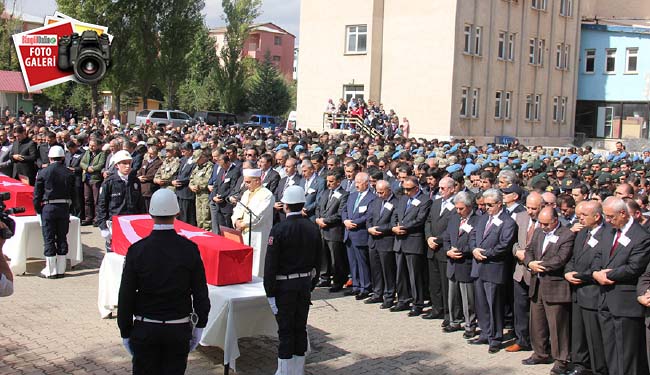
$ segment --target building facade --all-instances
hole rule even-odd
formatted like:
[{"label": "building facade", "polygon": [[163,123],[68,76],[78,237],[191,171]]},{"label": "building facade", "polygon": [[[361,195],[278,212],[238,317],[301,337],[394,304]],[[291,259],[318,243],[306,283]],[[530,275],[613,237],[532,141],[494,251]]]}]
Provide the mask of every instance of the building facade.
[{"label": "building facade", "polygon": [[[302,126],[317,128],[323,126],[322,114],[327,100],[357,96],[383,103],[386,110],[393,109],[402,117],[409,118],[412,135],[441,138],[468,137],[484,141],[492,141],[501,136],[519,137],[522,142],[549,144],[565,144],[573,141],[576,90],[581,7],[584,0],[487,0],[411,1],[407,7],[400,0],[374,0],[355,4],[355,12],[346,12],[336,17],[322,17],[322,11],[315,2],[303,2],[301,8],[301,66],[298,75],[298,123]],[[346,5],[343,1],[334,0],[330,6],[337,9]]]},{"label": "building facade", "polygon": [[582,24],[579,77],[576,118],[576,132],[584,134],[586,138],[648,138],[648,124],[650,93],[650,28],[613,25],[591,24]]},{"label": "building facade", "polygon": [[[261,62],[264,61],[265,55],[268,51],[274,64],[278,67],[278,69],[287,80],[293,80],[294,54],[295,36],[271,22],[262,24],[256,24],[251,27],[250,34],[243,48],[242,55],[253,58]],[[210,30],[210,35],[215,39],[217,54],[223,49],[224,43],[226,28],[223,27]]]}]

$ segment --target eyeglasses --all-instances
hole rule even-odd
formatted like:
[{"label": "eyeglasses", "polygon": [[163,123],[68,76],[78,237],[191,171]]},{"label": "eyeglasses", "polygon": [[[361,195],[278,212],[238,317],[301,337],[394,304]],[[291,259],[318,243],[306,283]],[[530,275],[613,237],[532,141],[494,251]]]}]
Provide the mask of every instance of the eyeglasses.
[{"label": "eyeglasses", "polygon": [[488,207],[496,207],[501,205],[500,201],[495,203],[485,203],[484,205]]},{"label": "eyeglasses", "polygon": [[245,154],[245,156],[250,157],[255,157],[255,154],[250,153],[246,153],[248,154]]},{"label": "eyeglasses", "polygon": [[414,186],[412,187],[403,187],[403,190],[407,192],[411,191],[417,187]]}]

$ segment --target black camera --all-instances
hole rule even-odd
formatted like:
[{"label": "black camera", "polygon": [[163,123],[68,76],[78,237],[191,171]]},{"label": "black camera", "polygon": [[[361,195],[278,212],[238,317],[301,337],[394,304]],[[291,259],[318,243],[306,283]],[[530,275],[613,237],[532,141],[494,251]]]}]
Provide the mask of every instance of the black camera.
[{"label": "black camera", "polygon": [[72,69],[78,81],[85,84],[92,84],[96,83],[103,78],[110,64],[110,42],[107,34],[98,35],[96,31],[90,30],[86,30],[80,35],[77,33],[61,37],[58,42],[58,69],[66,71]]},{"label": "black camera", "polygon": [[25,207],[18,207],[10,209],[6,209],[6,205],[3,203],[10,198],[10,192],[0,192],[0,221],[4,223],[7,227],[0,230],[0,238],[5,239],[9,239],[14,235],[15,229],[15,221],[8,216],[13,214],[25,212]]}]

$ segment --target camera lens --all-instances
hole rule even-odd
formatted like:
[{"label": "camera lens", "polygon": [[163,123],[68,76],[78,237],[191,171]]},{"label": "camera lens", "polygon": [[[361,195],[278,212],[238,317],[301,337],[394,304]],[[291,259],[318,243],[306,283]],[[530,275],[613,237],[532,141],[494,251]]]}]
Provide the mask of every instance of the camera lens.
[{"label": "camera lens", "polygon": [[77,62],[74,67],[75,76],[79,82],[86,84],[93,84],[99,81],[106,73],[107,66],[100,53],[93,49],[85,49],[77,56]]},{"label": "camera lens", "polygon": [[92,75],[96,73],[97,71],[97,66],[95,62],[96,61],[88,60],[83,64],[82,70],[85,74],[90,75]]}]

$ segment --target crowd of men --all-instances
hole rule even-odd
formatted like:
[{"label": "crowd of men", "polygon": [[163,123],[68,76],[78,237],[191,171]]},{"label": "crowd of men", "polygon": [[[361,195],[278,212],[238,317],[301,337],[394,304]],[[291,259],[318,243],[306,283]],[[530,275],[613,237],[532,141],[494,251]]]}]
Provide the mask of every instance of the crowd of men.
[{"label": "crowd of men", "polygon": [[[523,365],[554,363],[551,373],[647,374],[645,309],[650,306],[650,242],[648,206],[650,151],[632,155],[620,141],[615,152],[595,155],[590,148],[569,148],[564,152],[519,144],[478,146],[471,140],[442,141],[401,137],[372,137],[359,134],[201,126],[179,128],[149,124],[142,127],[124,127],[111,122],[84,121],[63,126],[33,123],[5,127],[0,133],[0,167],[5,174],[33,182],[37,171],[47,165],[48,149],[58,144],[66,149],[64,164],[76,175],[72,209],[84,224],[97,224],[105,235],[111,215],[146,212],[151,195],[158,189],[173,189],[179,201],[179,219],[219,234],[222,228],[238,228],[256,251],[256,274],[262,274],[267,237],[272,225],[286,219],[280,203],[288,186],[302,186],[306,196],[301,214],[319,226],[325,255],[319,287],[342,293],[392,312],[408,311],[408,316],[442,320],[442,332],[462,331],[469,344],[486,345],[490,354],[504,347],[504,332],[511,328],[516,339],[504,349],[509,352],[533,351]],[[119,199],[107,193],[107,185],[121,183]]]}]

